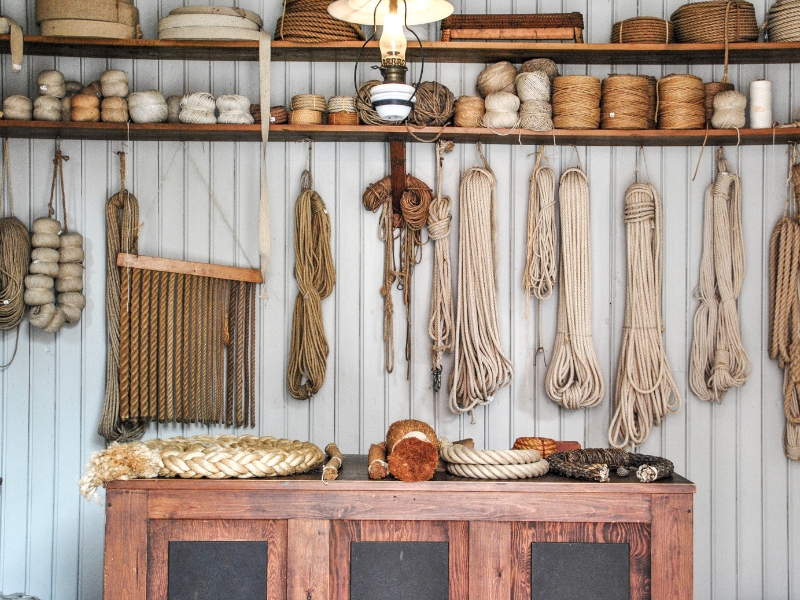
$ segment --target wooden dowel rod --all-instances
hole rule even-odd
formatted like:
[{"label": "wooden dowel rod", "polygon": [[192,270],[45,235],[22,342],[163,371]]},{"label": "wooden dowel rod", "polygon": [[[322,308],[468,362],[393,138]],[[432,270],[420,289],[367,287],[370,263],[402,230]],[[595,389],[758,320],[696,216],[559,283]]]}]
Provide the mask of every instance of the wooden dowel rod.
[{"label": "wooden dowel rod", "polygon": [[122,267],[127,267],[147,270],[164,271],[173,273],[255,283],[262,283],[263,279],[260,270],[237,267],[232,267],[196,262],[178,260],[119,253],[117,257],[117,266]]}]

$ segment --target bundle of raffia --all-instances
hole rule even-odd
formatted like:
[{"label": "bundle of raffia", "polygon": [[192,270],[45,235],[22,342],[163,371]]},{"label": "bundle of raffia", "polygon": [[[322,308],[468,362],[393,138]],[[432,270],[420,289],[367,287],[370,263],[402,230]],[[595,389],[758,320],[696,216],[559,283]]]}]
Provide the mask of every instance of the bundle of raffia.
[{"label": "bundle of raffia", "polygon": [[672,14],[671,19],[675,33],[675,41],[681,43],[714,43],[758,41],[759,31],[753,4],[742,0],[712,0],[687,4],[680,7]]},{"label": "bundle of raffia", "polygon": [[328,41],[342,41],[365,40],[363,32],[359,25],[336,19],[328,13],[327,8],[331,0],[285,0],[281,17],[277,21],[274,38],[280,40],[310,43]]},{"label": "bundle of raffia", "polygon": [[655,17],[641,16],[627,19],[621,22],[613,23],[610,43],[672,43],[674,39],[673,24],[669,21]]}]

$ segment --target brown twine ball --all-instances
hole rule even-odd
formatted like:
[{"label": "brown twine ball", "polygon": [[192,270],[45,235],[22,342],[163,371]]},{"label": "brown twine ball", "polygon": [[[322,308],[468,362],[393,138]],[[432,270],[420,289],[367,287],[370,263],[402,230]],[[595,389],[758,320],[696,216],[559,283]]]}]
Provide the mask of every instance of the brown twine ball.
[{"label": "brown twine ball", "polygon": [[102,97],[102,85],[99,80],[93,82],[87,86],[82,89],[79,93],[79,95],[92,95],[97,97],[98,99]]},{"label": "brown twine ball", "polygon": [[600,123],[601,113],[600,109],[601,93],[601,83],[598,78],[589,76],[561,76],[554,79],[552,103],[554,127],[558,129],[597,129]]},{"label": "brown twine ball", "polygon": [[487,67],[479,74],[476,84],[476,88],[480,95],[485,97],[492,93],[501,92],[515,93],[515,84],[517,73],[516,67],[508,61],[502,61],[493,64]]},{"label": "brown twine ball", "polygon": [[657,84],[658,102],[657,116],[659,129],[671,130],[692,129],[700,129],[704,127],[706,121],[704,101],[704,86],[702,80],[697,76],[672,74],[660,79]]},{"label": "brown twine ball", "polygon": [[73,97],[71,107],[71,117],[73,122],[91,122],[100,121],[100,98],[94,95],[77,95]]},{"label": "brown twine ball", "polygon": [[522,64],[520,71],[522,73],[541,71],[545,72],[549,77],[551,85],[555,79],[559,74],[557,65],[552,60],[544,58],[538,58],[529,60]]},{"label": "brown twine ball", "polygon": [[735,89],[733,84],[726,82],[710,82],[704,84],[704,102],[706,123],[710,123],[714,112],[714,104],[713,106],[714,97],[718,94],[725,91],[732,91]]},{"label": "brown twine ball", "polygon": [[654,118],[653,108],[650,104],[650,83],[646,77],[642,76],[617,74],[604,79],[602,83],[601,108],[601,129],[629,130],[648,129]]},{"label": "brown twine ball", "polygon": [[370,80],[360,86],[357,93],[356,100],[356,108],[358,112],[361,123],[369,125],[395,125],[400,123],[387,121],[380,118],[372,106],[370,92],[372,88],[383,83],[382,81],[374,80]]},{"label": "brown twine ball", "polygon": [[322,112],[314,110],[300,108],[302,109],[293,110],[289,115],[289,123],[295,125],[313,125],[322,124]]},{"label": "brown twine ball", "polygon": [[409,123],[419,126],[443,126],[451,122],[455,111],[455,96],[446,86],[434,81],[428,81],[420,84],[416,92],[416,102],[408,118]]},{"label": "brown twine ball", "polygon": [[455,109],[454,124],[459,127],[479,127],[485,112],[485,106],[484,99],[479,96],[462,96],[455,102]]},{"label": "brown twine ball", "polygon": [[101,120],[105,122],[112,122],[123,123],[127,122],[129,118],[127,101],[121,97],[107,97],[102,100],[101,107]]}]

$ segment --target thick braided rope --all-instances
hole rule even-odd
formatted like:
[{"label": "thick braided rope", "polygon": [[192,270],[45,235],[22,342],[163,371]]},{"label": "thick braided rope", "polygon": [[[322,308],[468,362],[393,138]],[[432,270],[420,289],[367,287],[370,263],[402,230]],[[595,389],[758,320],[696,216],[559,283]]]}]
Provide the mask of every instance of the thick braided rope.
[{"label": "thick braided rope", "polygon": [[444,438],[440,438],[440,456],[447,464],[448,472],[455,475],[479,479],[518,479],[543,476],[548,471],[549,465],[536,450],[475,450],[459,444],[453,444]]}]

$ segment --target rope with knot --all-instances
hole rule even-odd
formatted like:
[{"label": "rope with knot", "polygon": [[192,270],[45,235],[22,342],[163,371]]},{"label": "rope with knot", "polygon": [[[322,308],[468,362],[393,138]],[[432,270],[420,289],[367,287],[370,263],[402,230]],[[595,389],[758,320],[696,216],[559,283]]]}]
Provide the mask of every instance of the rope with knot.
[{"label": "rope with knot", "polygon": [[519,479],[535,477],[539,477],[547,473],[549,469],[548,461],[542,459],[539,452],[535,450],[475,450],[460,444],[453,444],[444,438],[439,438],[440,456],[447,464],[448,472],[455,475],[479,479]]},{"label": "rope with knot", "polygon": [[689,375],[690,387],[699,399],[721,403],[729,388],[744,386],[753,368],[742,344],[737,303],[744,275],[744,245],[742,233],[742,196],[740,179],[730,169],[721,147],[717,153],[718,174],[713,184],[706,190],[705,199],[703,242],[699,283],[693,294],[700,302],[694,318],[694,335],[692,344]]}]

